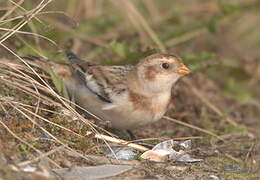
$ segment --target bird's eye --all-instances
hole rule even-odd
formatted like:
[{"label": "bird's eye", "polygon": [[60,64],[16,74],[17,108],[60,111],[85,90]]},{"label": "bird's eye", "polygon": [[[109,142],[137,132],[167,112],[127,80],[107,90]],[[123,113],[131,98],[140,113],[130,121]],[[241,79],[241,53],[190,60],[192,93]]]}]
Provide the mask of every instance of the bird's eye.
[{"label": "bird's eye", "polygon": [[168,63],[162,63],[161,66],[162,68],[167,70],[168,69],[170,68],[170,64]]}]

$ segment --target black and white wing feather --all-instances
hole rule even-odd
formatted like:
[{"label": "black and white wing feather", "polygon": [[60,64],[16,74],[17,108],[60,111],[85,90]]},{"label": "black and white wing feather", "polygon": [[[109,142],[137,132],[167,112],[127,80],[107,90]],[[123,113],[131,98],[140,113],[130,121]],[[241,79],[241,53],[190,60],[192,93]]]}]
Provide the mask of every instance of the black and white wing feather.
[{"label": "black and white wing feather", "polygon": [[127,75],[133,68],[133,66],[104,66],[95,64],[79,59],[76,55],[71,52],[66,52],[68,58],[69,58],[72,71],[86,86],[91,92],[99,97],[99,99],[107,103],[112,103],[116,100],[112,97],[119,95],[127,90],[127,86],[126,81]]}]

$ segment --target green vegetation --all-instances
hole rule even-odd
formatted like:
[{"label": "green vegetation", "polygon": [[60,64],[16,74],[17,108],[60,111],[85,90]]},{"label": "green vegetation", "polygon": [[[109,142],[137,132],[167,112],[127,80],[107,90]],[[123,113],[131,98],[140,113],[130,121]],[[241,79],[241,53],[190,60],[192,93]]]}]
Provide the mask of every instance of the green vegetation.
[{"label": "green vegetation", "polygon": [[[41,80],[26,65],[21,68],[9,67],[1,61],[2,59],[23,64],[16,56],[33,55],[48,58],[52,61],[63,63],[67,61],[62,51],[69,49],[73,51],[82,59],[108,65],[136,64],[142,58],[154,53],[163,52],[175,54],[180,56],[193,73],[180,82],[173,91],[173,105],[169,110],[168,115],[188,124],[202,128],[210,133],[203,132],[191,127],[185,127],[168,122],[135,132],[136,138],[163,137],[171,138],[178,137],[202,136],[202,140],[194,140],[197,147],[209,147],[218,149],[218,155],[201,157],[206,160],[202,163],[185,165],[189,169],[176,173],[184,178],[187,174],[202,174],[206,177],[214,173],[225,179],[255,179],[260,178],[255,169],[260,164],[259,157],[259,142],[249,137],[240,140],[235,135],[245,136],[250,132],[259,138],[260,98],[260,65],[259,61],[260,33],[260,0],[238,0],[234,1],[222,0],[215,1],[209,0],[175,1],[137,0],[121,2],[113,0],[71,0],[53,1],[27,0],[25,1],[0,1],[0,122],[0,148],[11,157],[16,157],[16,162],[37,157],[58,147],[71,148],[77,152],[95,155],[105,155],[102,148],[108,144],[102,140],[97,141],[94,136],[96,132],[109,134],[103,130],[94,131],[95,127],[89,124],[93,117],[75,115],[58,96],[51,92]],[[68,93],[64,85],[53,71],[43,72],[39,69],[35,68],[41,77],[60,95],[68,99],[74,100]],[[148,175],[157,173],[168,178],[179,178],[163,167],[159,168],[146,162],[142,170]],[[64,166],[60,159],[70,159],[72,166],[85,164],[81,161],[71,160],[69,154],[56,150],[65,157],[51,156],[60,166]],[[211,133],[223,137],[230,136],[225,142],[226,146],[213,147],[211,141],[213,137]],[[224,171],[223,166],[237,164],[247,171]],[[71,101],[70,106],[83,114]],[[155,144],[162,140],[148,141]],[[93,160],[90,165],[99,164]],[[5,97],[10,97],[14,100],[6,100]],[[242,152],[238,156],[233,152]],[[42,128],[46,130],[42,139],[43,132]],[[44,117],[51,122],[44,121]],[[20,142],[22,138],[26,143]],[[17,149],[13,149],[14,143]],[[39,149],[41,153],[34,151]],[[55,163],[50,165],[57,167]]]}]

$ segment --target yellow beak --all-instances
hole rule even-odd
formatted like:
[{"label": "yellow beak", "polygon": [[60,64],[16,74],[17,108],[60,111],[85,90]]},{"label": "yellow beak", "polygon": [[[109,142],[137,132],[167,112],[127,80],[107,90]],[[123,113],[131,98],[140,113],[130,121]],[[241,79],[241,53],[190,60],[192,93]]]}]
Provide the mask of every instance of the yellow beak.
[{"label": "yellow beak", "polygon": [[177,71],[178,74],[185,75],[189,74],[191,71],[191,70],[184,65],[180,67]]}]

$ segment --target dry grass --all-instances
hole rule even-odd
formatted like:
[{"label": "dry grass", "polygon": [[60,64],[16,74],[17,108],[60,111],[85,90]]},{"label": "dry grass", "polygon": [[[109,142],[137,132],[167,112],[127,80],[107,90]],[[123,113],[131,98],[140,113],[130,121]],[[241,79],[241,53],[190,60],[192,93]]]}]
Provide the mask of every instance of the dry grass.
[{"label": "dry grass", "polygon": [[[145,54],[144,49],[151,47],[162,52],[183,50],[182,44],[186,45],[193,39],[195,43],[204,37],[212,38],[209,29],[217,24],[197,25],[193,18],[188,18],[185,25],[176,25],[176,32],[169,31],[167,25],[172,27],[171,20],[186,17],[179,17],[178,10],[168,10],[164,7],[159,7],[156,1],[140,0],[129,1],[122,3],[114,1],[91,0],[81,1],[67,1],[58,9],[54,7],[61,2],[51,0],[33,1],[26,2],[22,0],[18,1],[9,0],[3,4],[5,8],[0,17],[0,45],[4,50],[0,50],[7,58],[0,58],[0,81],[2,90],[0,92],[0,108],[4,114],[0,121],[2,127],[6,133],[5,137],[19,143],[20,152],[25,152],[25,160],[21,161],[22,153],[18,155],[17,160],[19,166],[24,166],[37,162],[43,158],[47,158],[55,167],[62,167],[58,159],[65,150],[67,154],[71,153],[90,164],[96,164],[95,159],[87,153],[100,154],[104,145],[110,148],[115,145],[128,146],[140,151],[147,151],[146,147],[136,144],[136,142],[140,142],[169,139],[169,137],[162,136],[158,138],[147,137],[132,141],[126,141],[95,125],[92,120],[85,117],[76,110],[87,111],[68,99],[68,95],[57,93],[62,84],[41,70],[32,66],[28,62],[21,58],[19,52],[31,52],[43,58],[51,57],[61,59],[56,53],[64,49],[69,48],[86,57],[102,57],[106,61],[110,59],[115,62],[134,57],[140,57]],[[206,90],[200,89],[193,82],[193,78],[183,80],[185,85],[190,91],[195,100],[193,104],[194,108],[206,108],[207,116],[212,117],[207,123],[216,127],[219,131],[204,126],[200,127],[201,109],[198,114],[193,110],[194,115],[189,119],[197,119],[196,124],[191,124],[192,121],[182,122],[188,119],[177,120],[171,117],[164,118],[190,129],[193,133],[188,133],[189,137],[175,137],[179,139],[207,139],[207,135],[224,141],[221,135],[221,129],[228,129],[230,125],[236,129],[241,123],[226,110],[226,106],[209,98]],[[198,16],[203,16],[206,8],[213,9],[207,14],[216,13],[210,17],[220,26],[227,26],[243,12],[242,8],[233,9],[235,13],[220,15],[220,11],[217,7],[217,3],[207,2]],[[234,157],[228,153],[223,153],[226,157],[240,163],[241,159]],[[250,9],[254,4],[259,5],[258,1],[250,1],[244,6]],[[124,37],[129,46],[119,42],[113,43],[117,39]],[[179,6],[193,7],[192,11],[197,12],[198,6],[188,6],[184,3],[179,3]],[[111,17],[110,24],[102,21],[102,17]],[[10,97],[6,96],[12,90],[16,92]],[[130,54],[132,50],[141,52],[138,54]],[[190,47],[186,48],[187,52],[195,51]],[[182,117],[181,112],[176,110],[177,116]],[[180,31],[184,28],[191,28],[187,31]],[[55,29],[61,32],[53,35]],[[255,77],[253,82],[258,82],[259,78]],[[229,102],[223,98],[224,104]],[[119,55],[119,59],[113,58]],[[191,27],[188,23],[193,23]],[[215,16],[220,18],[213,19]]]}]

